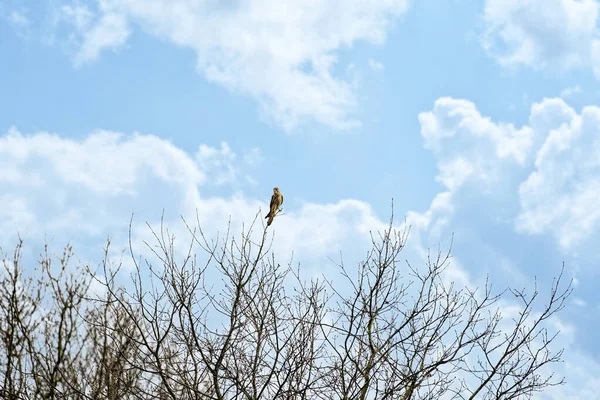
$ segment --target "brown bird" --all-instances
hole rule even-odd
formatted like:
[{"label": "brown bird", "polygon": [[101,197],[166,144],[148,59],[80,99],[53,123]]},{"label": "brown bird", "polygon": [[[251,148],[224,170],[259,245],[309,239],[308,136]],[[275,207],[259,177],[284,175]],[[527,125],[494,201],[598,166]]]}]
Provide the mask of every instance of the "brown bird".
[{"label": "brown bird", "polygon": [[270,226],[273,221],[274,218],[277,213],[283,202],[283,197],[278,188],[276,187],[274,188],[273,189],[273,194],[271,198],[270,205],[270,210],[266,217],[264,218],[268,219],[267,224],[267,226]]}]

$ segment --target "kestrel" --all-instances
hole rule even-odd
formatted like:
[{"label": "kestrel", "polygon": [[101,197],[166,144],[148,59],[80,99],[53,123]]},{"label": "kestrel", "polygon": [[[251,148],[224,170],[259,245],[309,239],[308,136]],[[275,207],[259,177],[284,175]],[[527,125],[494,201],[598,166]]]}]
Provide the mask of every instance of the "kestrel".
[{"label": "kestrel", "polygon": [[270,210],[266,217],[264,218],[268,219],[267,224],[267,226],[270,226],[273,221],[274,218],[277,213],[283,202],[283,197],[278,188],[276,187],[274,188],[273,189],[273,194],[271,198],[270,205]]}]

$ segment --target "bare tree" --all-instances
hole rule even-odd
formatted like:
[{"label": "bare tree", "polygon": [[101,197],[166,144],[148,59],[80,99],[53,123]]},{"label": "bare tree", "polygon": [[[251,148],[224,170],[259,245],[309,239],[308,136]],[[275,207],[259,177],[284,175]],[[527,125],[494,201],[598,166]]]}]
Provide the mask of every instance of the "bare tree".
[{"label": "bare tree", "polygon": [[34,273],[39,278],[26,277],[21,262],[23,242],[19,239],[12,260],[3,254],[3,275],[0,290],[0,307],[3,311],[0,331],[3,341],[0,363],[5,367],[1,379],[3,383],[2,393],[4,398],[15,399],[27,398],[60,399],[73,395],[70,389],[72,380],[77,379],[77,362],[82,353],[87,336],[80,324],[80,314],[85,308],[85,294],[89,287],[89,281],[84,274],[74,274],[69,271],[69,265],[73,254],[70,246],[66,246],[56,268],[46,246]]},{"label": "bare tree", "polygon": [[[110,263],[108,245],[99,270],[68,267],[72,252],[69,246],[54,269],[47,248],[41,258],[39,280],[24,277],[19,244],[11,260],[4,256],[0,303],[2,311],[0,325],[0,395],[7,399],[290,399],[524,399],[541,390],[565,382],[550,371],[552,364],[561,360],[562,350],[553,348],[557,332],[547,332],[548,320],[563,308],[572,288],[562,284],[562,272],[552,285],[544,306],[539,308],[537,285],[529,296],[524,289],[493,294],[489,282],[482,289],[460,288],[445,275],[451,254],[439,252],[418,268],[400,258],[410,229],[394,230],[393,217],[386,231],[373,235],[371,250],[355,269],[339,263],[340,276],[308,279],[290,261],[282,265],[273,254],[265,227],[258,228],[258,218],[239,236],[232,236],[229,226],[223,238],[209,239],[197,221],[193,227],[183,220],[191,237],[183,254],[176,250],[175,239],[162,224],[157,232],[149,226],[156,243],[145,243],[153,255],[142,259],[134,254],[130,232],[130,251],[134,265],[130,280],[124,283],[122,265]],[[506,295],[521,302],[519,312],[510,319],[502,315],[501,304]],[[103,289],[92,295],[89,290],[91,283]]]},{"label": "bare tree", "polygon": [[518,317],[506,323],[497,304],[505,292],[493,296],[489,282],[481,291],[457,287],[444,279],[451,254],[438,252],[435,258],[429,258],[425,268],[417,268],[399,259],[409,231],[395,231],[391,221],[389,229],[372,241],[372,248],[365,261],[360,263],[356,276],[352,276],[341,262],[340,269],[352,290],[349,295],[341,294],[331,285],[338,301],[329,311],[334,317],[332,323],[321,325],[331,353],[331,387],[335,388],[331,397],[343,399],[436,399],[441,398],[464,399],[501,399],[528,398],[533,392],[564,383],[551,374],[544,375],[543,368],[561,360],[562,350],[552,351],[551,346],[557,333],[549,335],[544,323],[563,308],[571,290],[570,284],[561,289],[562,272],[552,285],[549,298],[540,313],[534,315],[534,302],[539,296],[537,289],[528,297],[524,291],[509,290],[522,302]]},{"label": "bare tree", "polygon": [[[137,342],[140,338],[135,329],[135,322],[121,305],[124,299],[122,289],[114,285],[120,266],[115,269],[109,267],[108,251],[110,244],[109,238],[105,252],[105,257],[102,263],[102,271],[107,274],[101,282],[109,289],[92,297],[88,297],[91,306],[82,318],[87,330],[87,343],[84,357],[81,357],[80,371],[88,371],[79,377],[74,388],[78,392],[78,397],[88,399],[103,399],[112,400],[136,398],[141,395],[142,379],[142,372],[132,361],[137,359],[139,355]],[[94,282],[100,281],[95,272],[87,269]]]},{"label": "bare tree", "polygon": [[2,266],[2,275],[0,281],[0,338],[1,342],[0,351],[0,397],[9,400],[20,399],[28,387],[28,380],[29,374],[27,338],[22,332],[30,333],[36,331],[40,323],[37,313],[41,300],[40,287],[37,287],[31,278],[27,279],[23,277],[23,271],[20,264],[23,242],[19,237],[12,259],[3,253]]}]

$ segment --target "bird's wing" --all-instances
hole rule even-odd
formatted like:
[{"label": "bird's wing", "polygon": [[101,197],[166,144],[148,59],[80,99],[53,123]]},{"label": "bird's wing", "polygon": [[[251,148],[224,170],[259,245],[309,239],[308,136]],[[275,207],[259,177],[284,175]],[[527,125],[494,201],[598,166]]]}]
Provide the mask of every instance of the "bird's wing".
[{"label": "bird's wing", "polygon": [[277,195],[275,194],[273,194],[271,198],[270,204],[270,208],[271,210],[275,207],[277,206]]},{"label": "bird's wing", "polygon": [[280,208],[283,203],[283,196],[284,195],[280,194],[280,201],[279,206]]}]

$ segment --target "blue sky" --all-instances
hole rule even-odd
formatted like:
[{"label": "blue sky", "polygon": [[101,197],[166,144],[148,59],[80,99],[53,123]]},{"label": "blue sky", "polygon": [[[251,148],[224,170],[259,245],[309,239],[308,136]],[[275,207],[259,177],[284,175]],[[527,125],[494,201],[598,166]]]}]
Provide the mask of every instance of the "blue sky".
[{"label": "blue sky", "polygon": [[600,389],[600,346],[596,343],[600,306],[597,292],[600,232],[600,91],[599,1],[593,0],[454,0],[300,1],[67,0],[0,0],[0,244],[4,249],[15,242],[17,231],[35,248],[48,234],[58,246],[70,240],[81,258],[94,258],[108,234],[123,246],[130,214],[136,212],[135,232],[144,238],[144,221],[157,222],[163,209],[174,229],[181,229],[177,216],[192,216],[197,208],[203,223],[215,232],[231,216],[235,223],[249,222],[261,206],[264,211],[274,185],[281,187],[286,214],[274,222],[275,248],[283,257],[295,248],[294,259],[315,270],[338,252],[358,257],[370,230],[384,226],[393,197],[396,217],[413,225],[406,258],[422,256],[424,248],[447,245],[454,232],[454,275],[470,285],[479,285],[489,273],[496,287],[531,285],[534,275],[546,288],[564,260],[568,277],[576,280],[568,311],[553,322],[563,330],[568,385],[541,398],[593,398]]}]

